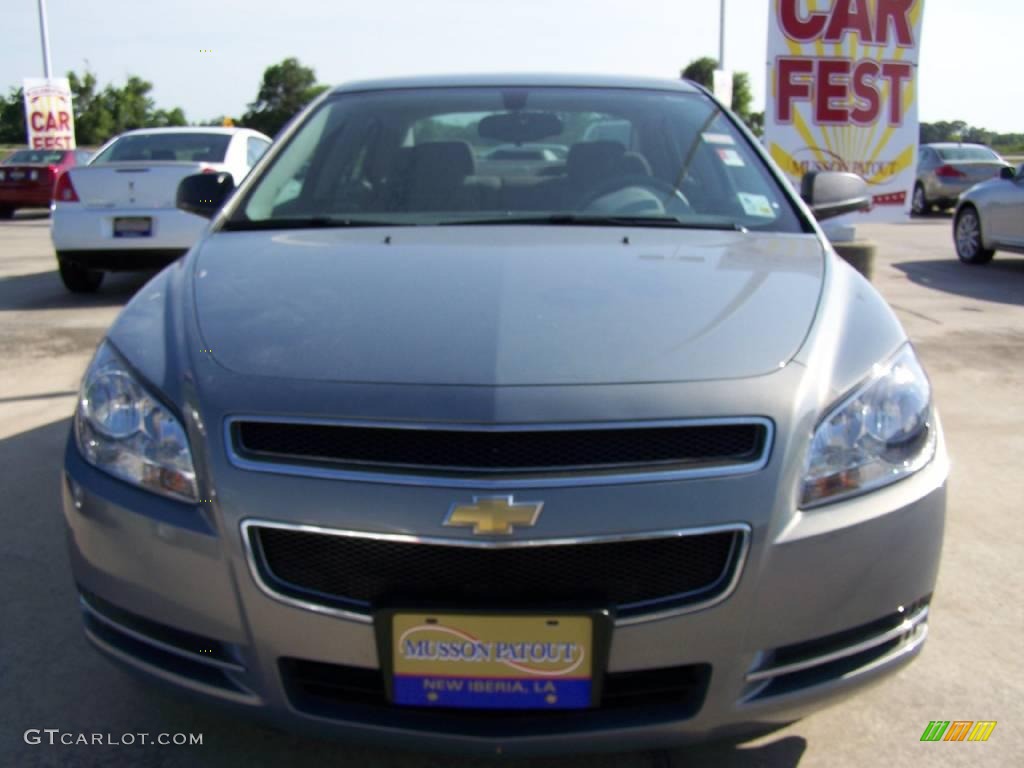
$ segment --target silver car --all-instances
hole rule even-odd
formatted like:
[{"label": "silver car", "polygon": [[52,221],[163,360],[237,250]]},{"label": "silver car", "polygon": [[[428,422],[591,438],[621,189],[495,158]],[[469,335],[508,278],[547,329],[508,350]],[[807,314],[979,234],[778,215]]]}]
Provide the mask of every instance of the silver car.
[{"label": "silver car", "polygon": [[999,175],[1001,169],[1009,166],[996,152],[982,145],[955,143],[934,143],[922,145],[919,149],[917,175],[912,197],[912,212],[917,215],[927,214],[934,207],[945,209],[953,207],[961,194],[976,184]]},{"label": "silver car", "polygon": [[[214,218],[198,245],[142,288],[110,328],[85,375],[63,466],[63,507],[86,635],[99,650],[131,671],[294,728],[305,726],[395,746],[501,754],[637,749],[726,735],[750,736],[792,721],[902,668],[923,649],[942,544],[948,460],[928,378],[895,315],[869,283],[834,254],[815,220],[869,205],[865,182],[843,173],[808,175],[799,199],[743,124],[697,86],[676,81],[526,75],[398,80],[347,85],[309,105],[236,190],[228,173],[192,175],[178,187],[178,206]],[[496,147],[541,142],[571,147],[525,174],[477,163]],[[589,124],[629,121],[629,142],[584,139]]]},{"label": "silver car", "polygon": [[1011,167],[1004,168],[998,178],[977,185],[962,196],[956,210],[954,218],[954,240],[959,259],[964,263],[976,265],[989,263],[997,250],[1019,253],[1024,253],[1024,164],[1015,170]]}]

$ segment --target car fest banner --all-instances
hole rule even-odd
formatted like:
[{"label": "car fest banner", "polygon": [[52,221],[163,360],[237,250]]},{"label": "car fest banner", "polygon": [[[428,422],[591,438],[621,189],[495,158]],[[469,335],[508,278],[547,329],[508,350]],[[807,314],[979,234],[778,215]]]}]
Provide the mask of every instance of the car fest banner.
[{"label": "car fest banner", "polygon": [[854,172],[869,182],[873,203],[871,210],[844,217],[839,221],[898,220],[907,216],[914,179],[919,135],[917,70],[924,0],[770,0],[765,147],[798,188],[802,175],[811,170],[837,170]]},{"label": "car fest banner", "polygon": [[33,149],[75,149],[74,121],[72,107],[72,97],[68,78],[25,78],[23,84],[28,146]]}]

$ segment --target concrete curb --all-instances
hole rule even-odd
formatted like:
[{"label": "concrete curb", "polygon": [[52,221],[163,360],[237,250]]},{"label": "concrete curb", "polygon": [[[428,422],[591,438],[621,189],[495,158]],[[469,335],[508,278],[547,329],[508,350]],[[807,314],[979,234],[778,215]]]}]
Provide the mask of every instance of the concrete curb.
[{"label": "concrete curb", "polygon": [[877,250],[877,244],[871,241],[854,241],[845,243],[834,243],[833,247],[839,256],[856,269],[870,281],[872,277],[874,263]]}]

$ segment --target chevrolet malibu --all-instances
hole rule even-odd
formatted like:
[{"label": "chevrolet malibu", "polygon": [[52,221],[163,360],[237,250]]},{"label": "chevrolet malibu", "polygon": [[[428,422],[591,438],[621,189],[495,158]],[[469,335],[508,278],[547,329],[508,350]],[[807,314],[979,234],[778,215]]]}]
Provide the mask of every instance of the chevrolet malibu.
[{"label": "chevrolet malibu", "polygon": [[[213,219],[199,243],[140,290],[109,330],[85,374],[63,465],[63,505],[86,636],[102,653],[131,671],[284,725],[407,747],[500,754],[636,749],[766,732],[882,679],[915,658],[924,644],[942,540],[948,462],[929,380],[897,319],[873,287],[834,254],[815,221],[868,205],[865,183],[844,173],[809,175],[799,198],[741,123],[703,90],[684,82],[533,76],[374,81],[334,89],[306,108],[240,185],[227,173],[197,174],[180,182],[178,206]],[[556,147],[543,153],[493,159],[495,147]],[[614,123],[615,140],[589,128]]]}]

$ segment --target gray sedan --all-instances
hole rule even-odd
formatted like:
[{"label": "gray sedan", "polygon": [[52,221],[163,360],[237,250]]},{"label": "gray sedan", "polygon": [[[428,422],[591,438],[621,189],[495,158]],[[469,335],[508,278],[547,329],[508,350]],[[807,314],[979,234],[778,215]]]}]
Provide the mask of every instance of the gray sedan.
[{"label": "gray sedan", "polygon": [[[888,676],[915,658],[925,642],[943,538],[948,458],[929,380],[893,311],[867,281],[835,255],[816,221],[870,205],[864,181],[840,172],[808,175],[798,197],[752,135],[705,90],[681,81],[523,75],[417,79],[352,84],[325,93],[295,120],[236,190],[229,173],[191,175],[178,186],[178,206],[213,219],[199,243],[145,286],[115,321],[86,372],[64,458],[63,510],[85,634],[98,650],[132,672],[294,729],[315,728],[390,745],[499,755],[637,749],[773,729]],[[479,164],[494,147],[543,142],[570,147],[565,158]],[[613,120],[631,123],[619,138],[588,139],[588,126]]]},{"label": "gray sedan", "polygon": [[1024,164],[1015,170],[1009,167],[1003,169],[999,178],[982,183],[972,188],[960,198],[954,219],[954,239],[958,256],[962,262],[973,265],[990,263],[996,250],[1024,253]]},{"label": "gray sedan", "polygon": [[982,145],[954,143],[934,143],[922,145],[919,150],[917,173],[912,199],[912,212],[917,215],[927,214],[933,207],[949,208],[955,205],[960,194],[976,184],[998,175],[1008,164],[994,151]]}]

